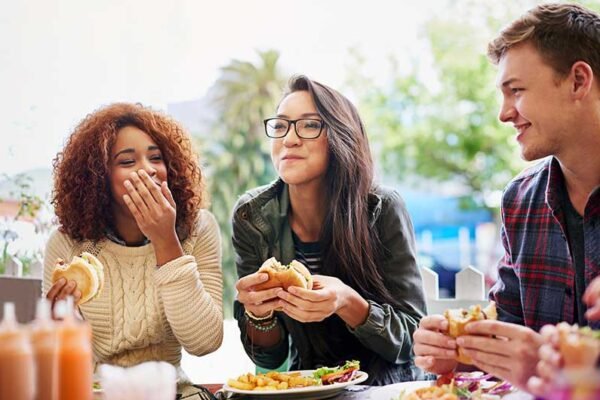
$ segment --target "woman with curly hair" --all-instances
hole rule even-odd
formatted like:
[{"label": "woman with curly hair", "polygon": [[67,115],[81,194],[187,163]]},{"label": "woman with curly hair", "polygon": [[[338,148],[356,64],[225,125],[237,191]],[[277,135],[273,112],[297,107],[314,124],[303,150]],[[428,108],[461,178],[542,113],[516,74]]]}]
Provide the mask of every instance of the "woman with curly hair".
[{"label": "woman with curly hair", "polygon": [[199,356],[215,351],[221,344],[223,332],[222,285],[220,234],[215,218],[203,207],[203,178],[189,137],[180,125],[165,115],[136,104],[117,103],[100,109],[86,117],[75,129],[54,161],[54,189],[52,201],[59,224],[47,243],[44,262],[44,293],[53,302],[72,294],[77,302],[82,295],[75,282],[62,279],[52,285],[51,276],[57,259],[69,260],[85,251],[94,254],[104,265],[105,283],[99,295],[78,307],[82,315],[91,324],[93,335],[93,350],[97,362],[128,366],[151,360],[167,361],[177,367],[181,383],[187,381],[180,367],[181,347],[190,353]]}]

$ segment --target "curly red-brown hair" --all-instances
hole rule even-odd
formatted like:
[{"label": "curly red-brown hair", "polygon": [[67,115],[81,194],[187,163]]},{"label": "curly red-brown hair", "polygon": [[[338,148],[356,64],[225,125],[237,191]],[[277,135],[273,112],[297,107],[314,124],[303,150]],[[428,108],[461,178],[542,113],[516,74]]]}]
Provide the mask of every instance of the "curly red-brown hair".
[{"label": "curly red-brown hair", "polygon": [[54,176],[54,188],[52,202],[62,231],[77,241],[85,240],[98,241],[104,237],[112,219],[112,197],[109,182],[109,163],[111,150],[119,130],[127,126],[133,126],[147,133],[159,146],[167,166],[168,182],[176,204],[176,229],[181,240],[190,234],[201,207],[205,205],[204,180],[189,136],[182,126],[167,115],[138,104],[116,103],[102,108],[86,116],[75,129],[68,139],[62,152],[57,154],[53,162]]}]

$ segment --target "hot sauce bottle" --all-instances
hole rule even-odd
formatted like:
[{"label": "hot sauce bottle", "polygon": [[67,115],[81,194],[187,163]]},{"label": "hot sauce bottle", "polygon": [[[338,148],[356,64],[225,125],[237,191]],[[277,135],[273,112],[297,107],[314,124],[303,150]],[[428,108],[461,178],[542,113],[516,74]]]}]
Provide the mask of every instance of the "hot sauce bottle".
[{"label": "hot sauce bottle", "polygon": [[36,319],[32,322],[30,335],[36,368],[35,381],[36,394],[35,400],[58,400],[58,337],[57,324],[51,318],[50,304],[47,299],[42,298],[38,300],[36,315]]},{"label": "hot sauce bottle", "polygon": [[0,325],[0,399],[5,400],[33,400],[35,388],[34,379],[34,361],[33,354],[27,330],[16,322],[14,303],[8,302],[4,304],[4,318]]},{"label": "hot sauce bottle", "polygon": [[59,339],[58,360],[58,388],[60,400],[91,400],[93,395],[93,373],[92,338],[90,325],[86,322],[82,321],[75,317],[72,297],[67,297],[66,312],[63,321],[59,324],[58,335]]}]

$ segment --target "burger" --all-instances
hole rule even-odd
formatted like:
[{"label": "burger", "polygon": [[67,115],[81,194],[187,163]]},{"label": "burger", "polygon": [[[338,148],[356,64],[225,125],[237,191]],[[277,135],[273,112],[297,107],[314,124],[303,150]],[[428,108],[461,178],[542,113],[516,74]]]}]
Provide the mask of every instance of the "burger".
[{"label": "burger", "polygon": [[291,286],[299,287],[310,290],[313,286],[313,279],[309,270],[301,263],[295,260],[286,265],[283,265],[273,257],[264,262],[257,272],[259,272],[268,274],[268,280],[255,286],[255,290],[263,290],[278,287],[282,287],[285,291]]},{"label": "burger", "polygon": [[68,281],[72,280],[77,283],[77,289],[81,291],[81,297],[78,302],[79,306],[91,300],[100,293],[104,285],[104,278],[103,265],[96,257],[89,253],[84,252],[79,256],[74,256],[71,262],[67,264],[62,259],[58,259],[51,277],[52,284],[56,283],[59,279],[64,278]]},{"label": "burger", "polygon": [[565,368],[572,369],[593,368],[596,364],[600,355],[600,331],[594,331],[588,327],[580,327],[576,324],[572,326],[565,322],[557,323],[559,350],[563,358]]},{"label": "burger", "polygon": [[[482,309],[480,305],[475,305],[470,307],[469,310],[463,309],[449,309],[444,312],[444,315],[448,322],[448,332],[451,337],[455,338],[467,334],[465,329],[467,324],[474,321],[487,320],[485,319],[496,320],[497,318],[497,313],[495,305],[495,302],[491,301],[489,305]],[[470,357],[469,358],[459,346],[457,359],[461,364],[472,365],[473,363]]]}]

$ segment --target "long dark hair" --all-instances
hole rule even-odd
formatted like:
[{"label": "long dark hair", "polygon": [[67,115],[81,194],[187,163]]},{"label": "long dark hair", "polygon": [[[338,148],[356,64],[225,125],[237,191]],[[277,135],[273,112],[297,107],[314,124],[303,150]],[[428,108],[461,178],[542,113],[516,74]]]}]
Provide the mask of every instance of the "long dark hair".
[{"label": "long dark hair", "polygon": [[369,225],[369,194],[373,186],[374,169],[367,136],[363,124],[356,108],[349,100],[337,91],[303,76],[294,76],[289,81],[287,94],[298,91],[308,91],[313,99],[320,116],[326,124],[328,145],[330,154],[328,170],[326,174],[329,207],[321,230],[320,243],[322,251],[323,273],[337,277],[367,298],[379,302],[395,304],[395,300],[384,286],[382,277],[377,266],[382,250],[377,230]]}]

